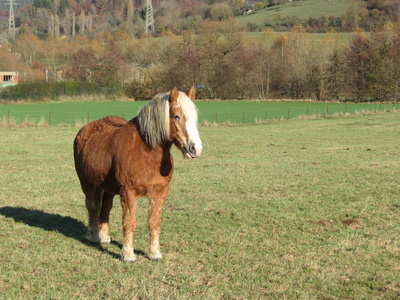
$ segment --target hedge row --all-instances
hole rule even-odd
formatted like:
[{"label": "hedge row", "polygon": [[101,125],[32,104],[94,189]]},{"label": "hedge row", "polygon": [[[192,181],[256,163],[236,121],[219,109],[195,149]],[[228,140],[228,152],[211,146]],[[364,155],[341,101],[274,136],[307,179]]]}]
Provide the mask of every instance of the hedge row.
[{"label": "hedge row", "polygon": [[101,94],[106,96],[121,95],[125,93],[121,87],[103,87],[96,83],[90,82],[62,81],[64,82],[53,83],[55,82],[49,83],[45,82],[39,83],[31,83],[19,84],[14,86],[10,86],[0,90],[0,97],[1,101],[6,103],[9,102],[21,100],[40,101],[56,99],[61,96],[69,96],[69,97],[85,95],[97,95]]}]

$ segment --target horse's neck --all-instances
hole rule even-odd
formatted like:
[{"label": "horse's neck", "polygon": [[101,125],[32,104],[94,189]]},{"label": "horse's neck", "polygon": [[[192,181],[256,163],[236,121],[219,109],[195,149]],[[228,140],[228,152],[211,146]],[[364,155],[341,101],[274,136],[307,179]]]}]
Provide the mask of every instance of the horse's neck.
[{"label": "horse's neck", "polygon": [[157,146],[158,151],[161,151],[162,155],[162,160],[169,159],[169,158],[171,155],[171,148],[173,144],[172,142],[166,142],[168,143],[163,143],[165,144],[161,146]]},{"label": "horse's neck", "polygon": [[163,176],[172,176],[174,163],[173,162],[173,158],[171,152],[172,143],[171,141],[168,145],[164,145],[163,149],[162,162],[161,160],[160,174]]},{"label": "horse's neck", "polygon": [[138,140],[138,142],[143,143],[145,151],[150,154],[153,158],[159,161],[162,161],[169,158],[171,155],[171,148],[173,144],[173,143],[169,141],[165,142],[161,145],[157,145],[153,147],[146,145],[142,138],[140,134],[140,130],[138,125],[137,118],[135,118],[129,121],[134,128],[133,130],[137,132],[136,137]]}]

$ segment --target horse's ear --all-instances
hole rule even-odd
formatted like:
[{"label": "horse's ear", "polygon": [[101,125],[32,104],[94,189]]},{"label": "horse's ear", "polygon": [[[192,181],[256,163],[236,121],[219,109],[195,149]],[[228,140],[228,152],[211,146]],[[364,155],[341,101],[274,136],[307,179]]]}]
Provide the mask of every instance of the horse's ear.
[{"label": "horse's ear", "polygon": [[193,102],[195,98],[195,89],[193,85],[187,92],[186,94]]},{"label": "horse's ear", "polygon": [[170,92],[170,96],[169,100],[170,104],[172,104],[176,102],[178,97],[179,97],[179,92],[177,88],[175,86]]}]

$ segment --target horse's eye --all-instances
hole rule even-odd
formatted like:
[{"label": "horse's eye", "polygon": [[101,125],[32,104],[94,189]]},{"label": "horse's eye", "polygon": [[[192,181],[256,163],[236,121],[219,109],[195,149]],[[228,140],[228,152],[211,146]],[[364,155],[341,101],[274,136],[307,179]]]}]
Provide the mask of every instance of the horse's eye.
[{"label": "horse's eye", "polygon": [[176,120],[180,120],[180,116],[179,115],[175,115],[173,118]]}]

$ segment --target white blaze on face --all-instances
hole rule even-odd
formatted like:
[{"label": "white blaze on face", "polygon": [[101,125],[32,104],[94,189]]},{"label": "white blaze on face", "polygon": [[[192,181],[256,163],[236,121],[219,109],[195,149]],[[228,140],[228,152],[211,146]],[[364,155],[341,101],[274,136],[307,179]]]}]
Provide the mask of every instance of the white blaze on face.
[{"label": "white blaze on face", "polygon": [[200,138],[198,130],[196,124],[193,120],[190,120],[186,122],[186,128],[190,139],[194,144],[196,151],[196,155],[199,156],[201,155],[202,149],[202,142]]}]

